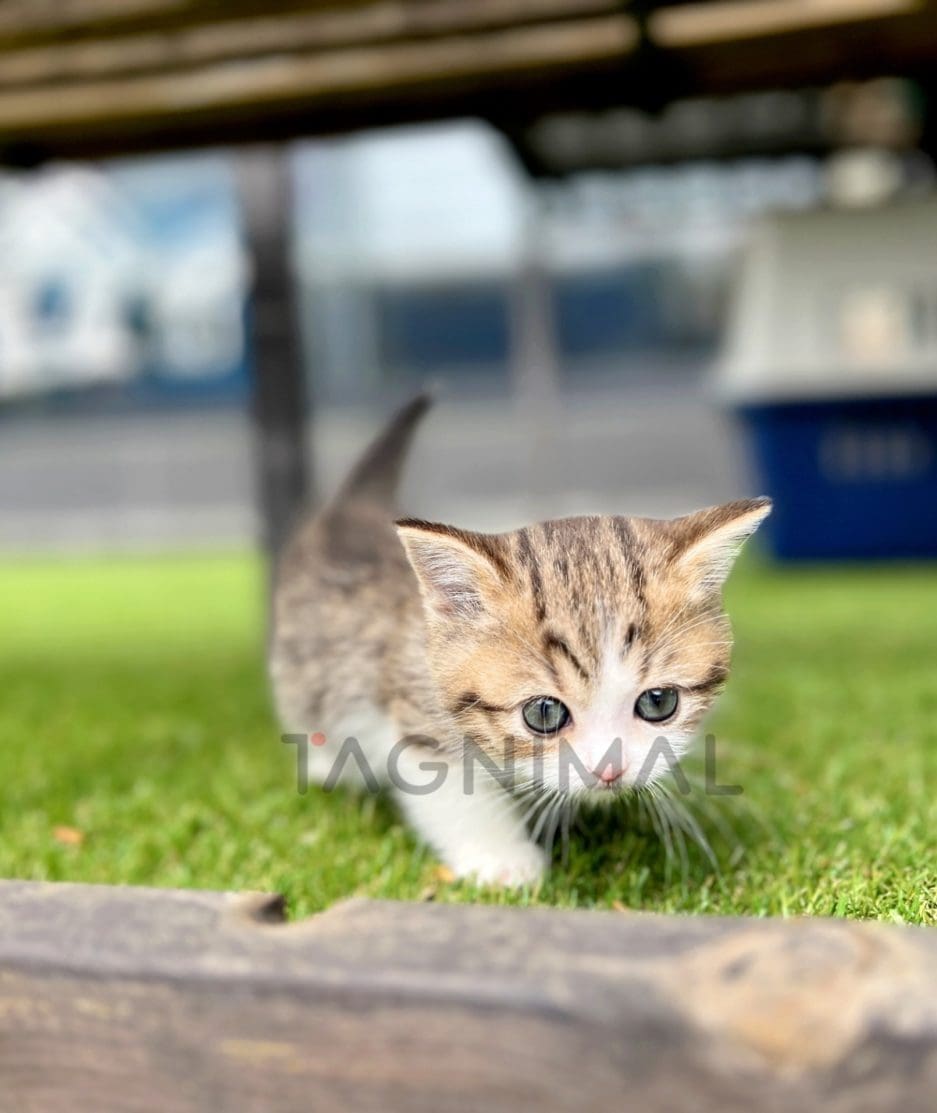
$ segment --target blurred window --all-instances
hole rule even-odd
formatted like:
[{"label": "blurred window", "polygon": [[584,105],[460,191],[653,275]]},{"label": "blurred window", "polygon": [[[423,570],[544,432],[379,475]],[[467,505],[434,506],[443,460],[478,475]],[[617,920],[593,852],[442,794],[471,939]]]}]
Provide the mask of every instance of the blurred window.
[{"label": "blurred window", "polygon": [[72,311],[72,302],[71,293],[64,281],[52,278],[46,280],[37,287],[34,297],[34,316],[41,327],[58,329],[64,327]]},{"label": "blurred window", "polygon": [[376,304],[381,362],[391,373],[408,372],[420,374],[467,371],[492,375],[504,371],[508,359],[509,329],[506,291],[503,285],[494,283],[484,285],[436,287],[385,288],[376,292]]}]

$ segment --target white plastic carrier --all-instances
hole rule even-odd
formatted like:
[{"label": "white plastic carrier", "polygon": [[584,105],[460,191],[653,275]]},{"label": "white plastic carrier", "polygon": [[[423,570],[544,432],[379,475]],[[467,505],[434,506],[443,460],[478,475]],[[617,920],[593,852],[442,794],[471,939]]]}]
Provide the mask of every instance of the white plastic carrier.
[{"label": "white plastic carrier", "polygon": [[740,404],[933,393],[937,390],[937,200],[927,199],[866,209],[829,209],[767,217],[753,227],[744,250],[731,303],[727,339],[714,376],[718,392],[726,401]]}]

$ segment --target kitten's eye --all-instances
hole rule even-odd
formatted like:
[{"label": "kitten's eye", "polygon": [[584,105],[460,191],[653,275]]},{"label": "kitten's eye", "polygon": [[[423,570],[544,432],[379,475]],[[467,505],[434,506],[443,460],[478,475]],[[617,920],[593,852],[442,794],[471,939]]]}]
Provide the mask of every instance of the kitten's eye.
[{"label": "kitten's eye", "polygon": [[679,702],[677,689],[669,687],[648,689],[639,696],[635,704],[635,714],[642,719],[649,722],[660,722],[669,718],[676,712]]},{"label": "kitten's eye", "polygon": [[570,713],[566,705],[557,699],[550,697],[537,697],[527,702],[523,707],[522,713],[525,724],[534,732],[540,734],[551,734],[559,731],[570,721]]}]

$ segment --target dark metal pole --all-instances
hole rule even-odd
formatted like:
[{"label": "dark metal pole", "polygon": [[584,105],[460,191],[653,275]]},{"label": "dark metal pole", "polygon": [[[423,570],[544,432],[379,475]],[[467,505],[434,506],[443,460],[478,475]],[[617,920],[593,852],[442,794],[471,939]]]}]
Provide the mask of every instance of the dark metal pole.
[{"label": "dark metal pole", "polygon": [[288,149],[281,146],[252,148],[238,155],[238,172],[252,271],[252,294],[249,314],[253,381],[251,416],[255,440],[256,491],[265,549],[272,559],[279,553],[309,494],[310,477],[305,440],[308,406],[298,309],[298,288],[292,265],[291,235],[293,204],[292,179]]}]

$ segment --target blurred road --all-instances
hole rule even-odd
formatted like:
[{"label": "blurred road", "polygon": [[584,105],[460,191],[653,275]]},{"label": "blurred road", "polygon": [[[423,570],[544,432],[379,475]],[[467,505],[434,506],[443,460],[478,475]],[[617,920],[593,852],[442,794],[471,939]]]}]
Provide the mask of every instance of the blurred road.
[{"label": "blurred road", "polygon": [[[478,528],[503,529],[538,518],[588,512],[614,512],[667,516],[746,493],[749,485],[738,458],[736,434],[694,385],[683,383],[577,395],[561,399],[552,415],[527,415],[516,401],[442,403],[429,418],[415,450],[403,500],[406,511]],[[258,536],[253,494],[250,430],[245,415],[231,411],[122,417],[34,417],[0,421],[0,551],[17,552],[130,550],[242,545]],[[324,410],[310,430],[319,489],[330,492],[382,418],[376,411]]]}]

